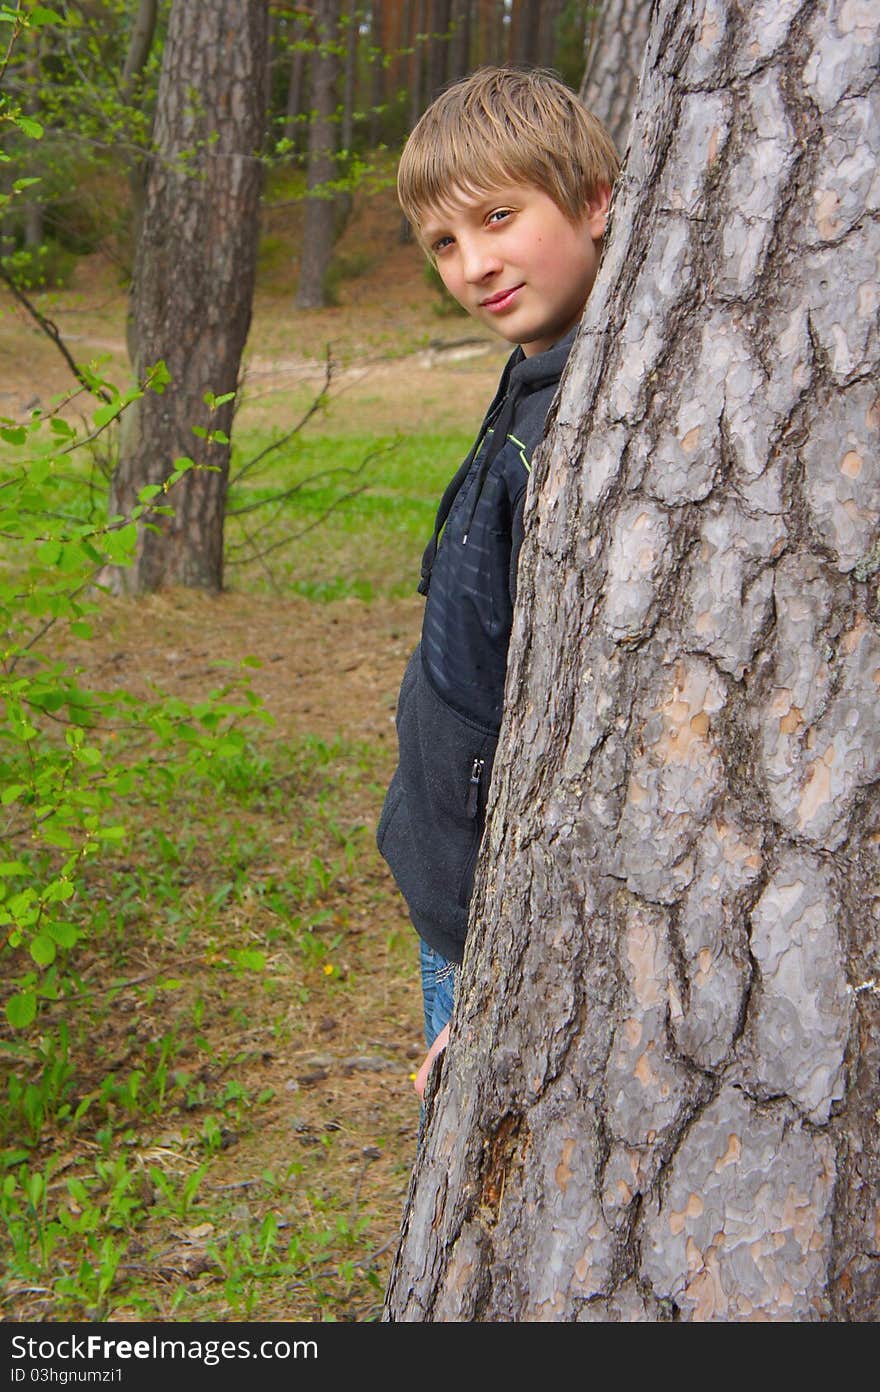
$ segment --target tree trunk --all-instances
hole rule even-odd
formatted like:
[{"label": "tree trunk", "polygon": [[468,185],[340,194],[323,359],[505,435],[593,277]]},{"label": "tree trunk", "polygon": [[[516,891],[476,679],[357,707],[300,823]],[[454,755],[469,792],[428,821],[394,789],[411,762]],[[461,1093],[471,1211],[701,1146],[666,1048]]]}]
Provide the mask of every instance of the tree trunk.
[{"label": "tree trunk", "polygon": [[540,61],[542,26],[552,25],[552,19],[549,13],[551,6],[540,3],[540,0],[512,0],[509,48],[509,61],[516,65],[534,65]]},{"label": "tree trunk", "polygon": [[304,145],[302,133],[306,115],[304,95],[307,53],[302,46],[307,34],[305,18],[300,14],[295,14],[292,19],[290,63],[288,79],[284,136],[293,143],[296,153],[300,153]]},{"label": "tree trunk", "polygon": [[409,130],[413,129],[426,106],[424,95],[426,83],[426,72],[425,35],[427,31],[427,0],[415,0],[412,6],[411,49],[409,60],[409,90],[408,94],[409,114]]},{"label": "tree trunk", "polygon": [[450,1046],[430,1106],[386,1302],[386,1320],[875,1320],[880,1314],[877,1231],[880,1023],[875,941],[880,907],[880,780],[877,312],[876,27],[852,0],[793,0],[773,8],[713,0],[659,0],[627,163],[616,197],[609,244],[533,475],[501,734]]},{"label": "tree trunk", "polygon": [[605,125],[618,150],[623,153],[627,145],[645,51],[651,14],[652,0],[603,0],[595,9],[587,34],[584,76],[580,88],[581,99]]},{"label": "tree trunk", "polygon": [[306,201],[299,277],[295,303],[298,309],[320,308],[326,304],[325,279],[336,237],[336,218],[335,195],[330,186],[336,178],[336,156],[339,134],[336,88],[340,70],[338,44],[340,0],[317,0],[315,7],[314,41],[316,46],[311,59],[312,83],[312,115],[309,134],[308,196]]},{"label": "tree trunk", "polygon": [[556,59],[557,37],[557,29],[564,5],[564,0],[550,0],[550,3],[541,4],[538,13],[538,32],[535,49],[536,62],[545,67],[552,67]]},{"label": "tree trunk", "polygon": [[[138,0],[122,74],[121,95],[126,105],[132,108],[139,97],[139,80],[146,66],[153,43],[158,16],[158,0]],[[146,161],[131,154],[127,160],[131,213],[131,245],[137,250],[142,232],[145,201]],[[129,312],[126,327],[129,358],[134,366],[137,350],[133,320]]]},{"label": "tree trunk", "polygon": [[448,74],[450,81],[456,81],[464,77],[470,69],[471,13],[472,9],[471,0],[453,0],[452,9],[452,24],[449,51]]},{"label": "tree trunk", "polygon": [[345,21],[345,56],[341,132],[341,148],[350,155],[352,149],[354,129],[354,116],[360,13],[357,0],[348,0]]},{"label": "tree trunk", "polygon": [[502,8],[498,0],[477,0],[477,14],[476,18],[477,36],[477,48],[476,61],[477,65],[501,63],[504,49],[504,34],[502,18]]},{"label": "tree trunk", "polygon": [[154,153],[147,179],[143,227],[136,257],[131,299],[136,369],[139,376],[161,358],[167,365],[172,382],[162,395],[149,394],[124,417],[120,459],[111,487],[111,512],[128,513],[143,486],[163,482],[182,455],[206,467],[188,475],[173,491],[175,514],[140,534],[137,564],[114,577],[117,588],[148,590],[174,583],[217,590],[222,587],[223,529],[229,445],[197,438],[192,428],[230,433],[233,402],[210,412],[203,399],[208,390],[218,395],[236,391],[241,354],[249,328],[255,270],[261,166],[258,153],[263,136],[268,8],[264,0],[213,0],[197,7],[175,0],[170,15],[158,92]]},{"label": "tree trunk", "polygon": [[430,33],[427,56],[427,91],[428,103],[434,99],[447,84],[451,18],[451,0],[430,0],[428,7],[428,21]]}]

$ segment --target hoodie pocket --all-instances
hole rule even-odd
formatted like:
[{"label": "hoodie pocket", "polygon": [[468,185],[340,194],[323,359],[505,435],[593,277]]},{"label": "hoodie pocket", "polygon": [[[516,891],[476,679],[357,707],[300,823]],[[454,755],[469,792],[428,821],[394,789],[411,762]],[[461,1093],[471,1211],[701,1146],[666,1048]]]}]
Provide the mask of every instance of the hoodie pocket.
[{"label": "hoodie pocket", "polygon": [[383,849],[390,826],[401,805],[403,794],[403,789],[399,774],[397,770],[392,777],[388,787],[381,811],[376,832],[376,842],[380,853],[384,853]]}]

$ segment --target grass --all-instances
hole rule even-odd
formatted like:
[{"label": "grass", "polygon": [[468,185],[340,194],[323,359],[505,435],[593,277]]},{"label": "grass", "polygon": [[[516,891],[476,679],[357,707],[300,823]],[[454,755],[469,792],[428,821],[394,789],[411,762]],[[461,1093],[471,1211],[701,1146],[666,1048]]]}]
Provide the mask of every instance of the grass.
[{"label": "grass", "polygon": [[[388,1170],[381,1135],[358,1147],[356,1111],[342,1097],[334,1119],[308,1091],[309,1067],[294,1062],[315,1052],[308,1032],[316,1004],[328,1016],[363,1013],[362,987],[368,973],[389,970],[394,944],[360,946],[358,925],[376,885],[375,851],[363,825],[349,823],[345,814],[375,781],[372,749],[308,740],[254,746],[217,782],[182,789],[172,805],[148,789],[139,828],[128,845],[96,869],[82,914],[89,916],[88,948],[79,956],[76,1011],[60,1004],[45,1014],[41,1040],[3,1040],[5,1101],[0,1138],[0,1232],[4,1241],[4,1308],[19,1319],[101,1319],[376,1318],[383,1290],[373,1255],[386,1244],[397,1217],[350,1196],[353,1143],[364,1197],[376,1199],[383,1182],[365,1172]],[[279,1091],[291,1085],[301,1093],[292,1127],[286,1114],[268,1160],[260,1161],[260,1135],[279,1126]],[[278,826],[288,820],[290,840],[279,849]]]},{"label": "grass", "polygon": [[[303,736],[293,739],[253,730],[211,775],[169,785],[157,767],[122,804],[128,837],[88,867],[87,889],[68,908],[83,934],[68,964],[75,991],[42,1007],[39,1031],[0,1030],[0,1248],[6,1316],[23,1320],[377,1319],[405,1191],[417,1115],[405,1083],[417,985],[414,953],[400,904],[393,905],[372,835],[387,774],[388,746]],[[433,433],[419,439],[318,433],[272,452],[232,486],[230,509],[265,504],[230,519],[228,554],[240,557],[237,590],[305,595],[313,601],[410,595],[440,491],[467,438]],[[253,431],[240,442],[241,459],[254,458],[272,439]],[[71,484],[64,507],[86,508],[86,497]],[[89,647],[85,639],[75,659],[88,683]]]},{"label": "grass", "polygon": [[[437,503],[451,471],[450,462],[462,458],[471,443],[466,434],[432,434],[416,437],[322,435],[307,441],[298,436],[289,446],[275,451],[260,475],[245,474],[230,491],[226,554],[230,583],[256,590],[285,589],[319,601],[353,596],[365,600],[412,594],[417,577],[420,555],[432,531]],[[267,437],[251,433],[240,448],[240,458],[254,458],[271,442]]]}]

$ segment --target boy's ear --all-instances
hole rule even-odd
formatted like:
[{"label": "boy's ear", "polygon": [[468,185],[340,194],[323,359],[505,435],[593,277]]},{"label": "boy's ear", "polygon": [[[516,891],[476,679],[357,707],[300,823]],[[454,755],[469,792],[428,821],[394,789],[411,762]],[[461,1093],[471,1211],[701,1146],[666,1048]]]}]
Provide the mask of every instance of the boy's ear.
[{"label": "boy's ear", "polygon": [[586,212],[586,221],[591,238],[595,241],[599,241],[604,236],[611,199],[611,187],[607,184],[599,184],[587,205]]}]

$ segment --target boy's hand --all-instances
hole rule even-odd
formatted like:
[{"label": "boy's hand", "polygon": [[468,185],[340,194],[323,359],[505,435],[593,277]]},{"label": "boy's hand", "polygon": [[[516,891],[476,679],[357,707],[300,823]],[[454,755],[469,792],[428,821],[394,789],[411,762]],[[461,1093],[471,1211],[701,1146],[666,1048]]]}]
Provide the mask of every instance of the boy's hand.
[{"label": "boy's hand", "polygon": [[415,1077],[413,1085],[420,1099],[424,1099],[424,1093],[429,1073],[434,1060],[446,1047],[449,1039],[450,1027],[448,1023],[436,1037],[428,1052]]}]

